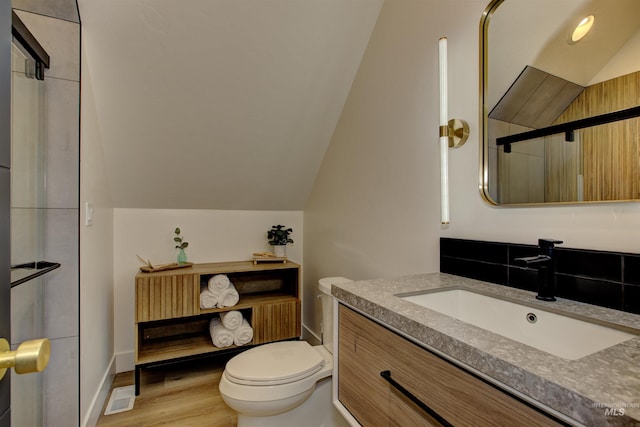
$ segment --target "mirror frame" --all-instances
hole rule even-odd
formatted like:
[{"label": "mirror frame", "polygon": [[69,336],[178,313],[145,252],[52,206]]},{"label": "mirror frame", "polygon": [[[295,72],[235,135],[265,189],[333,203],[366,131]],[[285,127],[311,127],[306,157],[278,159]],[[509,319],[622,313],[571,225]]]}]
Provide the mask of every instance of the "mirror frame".
[{"label": "mirror frame", "polygon": [[495,207],[539,207],[571,205],[599,204],[612,203],[635,203],[640,202],[640,199],[599,200],[556,202],[504,203],[496,202],[491,196],[489,190],[489,149],[488,126],[488,107],[486,103],[486,97],[488,93],[488,36],[489,26],[492,16],[501,4],[508,0],[491,0],[481,16],[479,32],[479,101],[481,146],[479,152],[479,190],[481,197],[485,203]]}]

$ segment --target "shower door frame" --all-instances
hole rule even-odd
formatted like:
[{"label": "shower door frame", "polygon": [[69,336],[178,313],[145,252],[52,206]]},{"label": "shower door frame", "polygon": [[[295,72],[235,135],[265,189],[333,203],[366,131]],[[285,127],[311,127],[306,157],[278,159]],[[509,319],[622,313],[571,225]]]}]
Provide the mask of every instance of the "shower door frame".
[{"label": "shower door frame", "polygon": [[[10,340],[11,327],[10,322],[10,283],[11,279],[10,272],[10,156],[11,102],[11,46],[12,42],[11,27],[11,0],[0,0],[0,53],[0,190],[0,337]],[[0,383],[0,427],[10,427],[11,419],[10,376],[6,375]]]},{"label": "shower door frame", "polygon": [[[50,57],[18,17],[12,10],[10,0],[0,0],[0,58],[0,124],[0,338],[4,338],[11,343],[11,195],[10,172],[11,168],[12,86],[12,46],[14,38],[36,61],[35,78],[39,80],[44,80],[44,69],[49,67]],[[0,382],[0,427],[11,427],[11,376],[8,372]]]}]

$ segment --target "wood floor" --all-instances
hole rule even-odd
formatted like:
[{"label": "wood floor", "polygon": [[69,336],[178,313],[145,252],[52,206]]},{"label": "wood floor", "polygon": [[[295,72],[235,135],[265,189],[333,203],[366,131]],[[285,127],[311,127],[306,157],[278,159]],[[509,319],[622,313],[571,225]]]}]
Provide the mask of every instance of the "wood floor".
[{"label": "wood floor", "polygon": [[[120,427],[133,426],[137,427],[156,426],[202,427],[236,427],[237,419],[235,412],[224,403],[218,391],[218,383],[227,359],[223,358],[210,359],[143,370],[141,377],[141,394],[137,396],[133,410],[105,416],[104,409],[97,423],[98,427],[116,426]],[[111,388],[133,385],[134,381],[134,372],[118,373]]]}]

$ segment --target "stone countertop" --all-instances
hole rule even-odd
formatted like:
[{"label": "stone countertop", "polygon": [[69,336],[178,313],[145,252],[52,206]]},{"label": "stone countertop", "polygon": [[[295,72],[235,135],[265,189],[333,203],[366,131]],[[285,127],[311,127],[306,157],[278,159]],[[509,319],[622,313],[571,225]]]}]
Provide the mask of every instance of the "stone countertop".
[{"label": "stone countertop", "polygon": [[[517,342],[402,299],[395,295],[406,293],[454,287],[493,295],[536,308],[610,323],[640,330],[640,316],[559,298],[554,303],[535,300],[535,293],[443,273],[434,273],[390,279],[379,279],[332,284],[332,294],[336,299],[395,329],[421,343],[446,355],[450,358],[487,376],[563,414],[588,426],[640,426],[640,336],[576,360],[567,360]],[[605,414],[605,408],[616,408],[624,410],[624,415]]]}]

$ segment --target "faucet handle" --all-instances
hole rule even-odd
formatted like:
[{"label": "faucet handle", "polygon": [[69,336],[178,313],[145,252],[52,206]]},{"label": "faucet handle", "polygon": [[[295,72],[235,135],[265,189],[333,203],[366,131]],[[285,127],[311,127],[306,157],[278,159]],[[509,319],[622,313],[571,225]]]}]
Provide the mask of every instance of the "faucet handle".
[{"label": "faucet handle", "polygon": [[564,242],[559,240],[553,239],[539,239],[538,241],[539,253],[546,255],[550,257],[552,256],[555,243],[556,244],[560,244]]},{"label": "faucet handle", "polygon": [[541,248],[553,248],[555,244],[562,244],[563,242],[564,241],[553,239],[539,239],[538,242],[538,246]]}]

